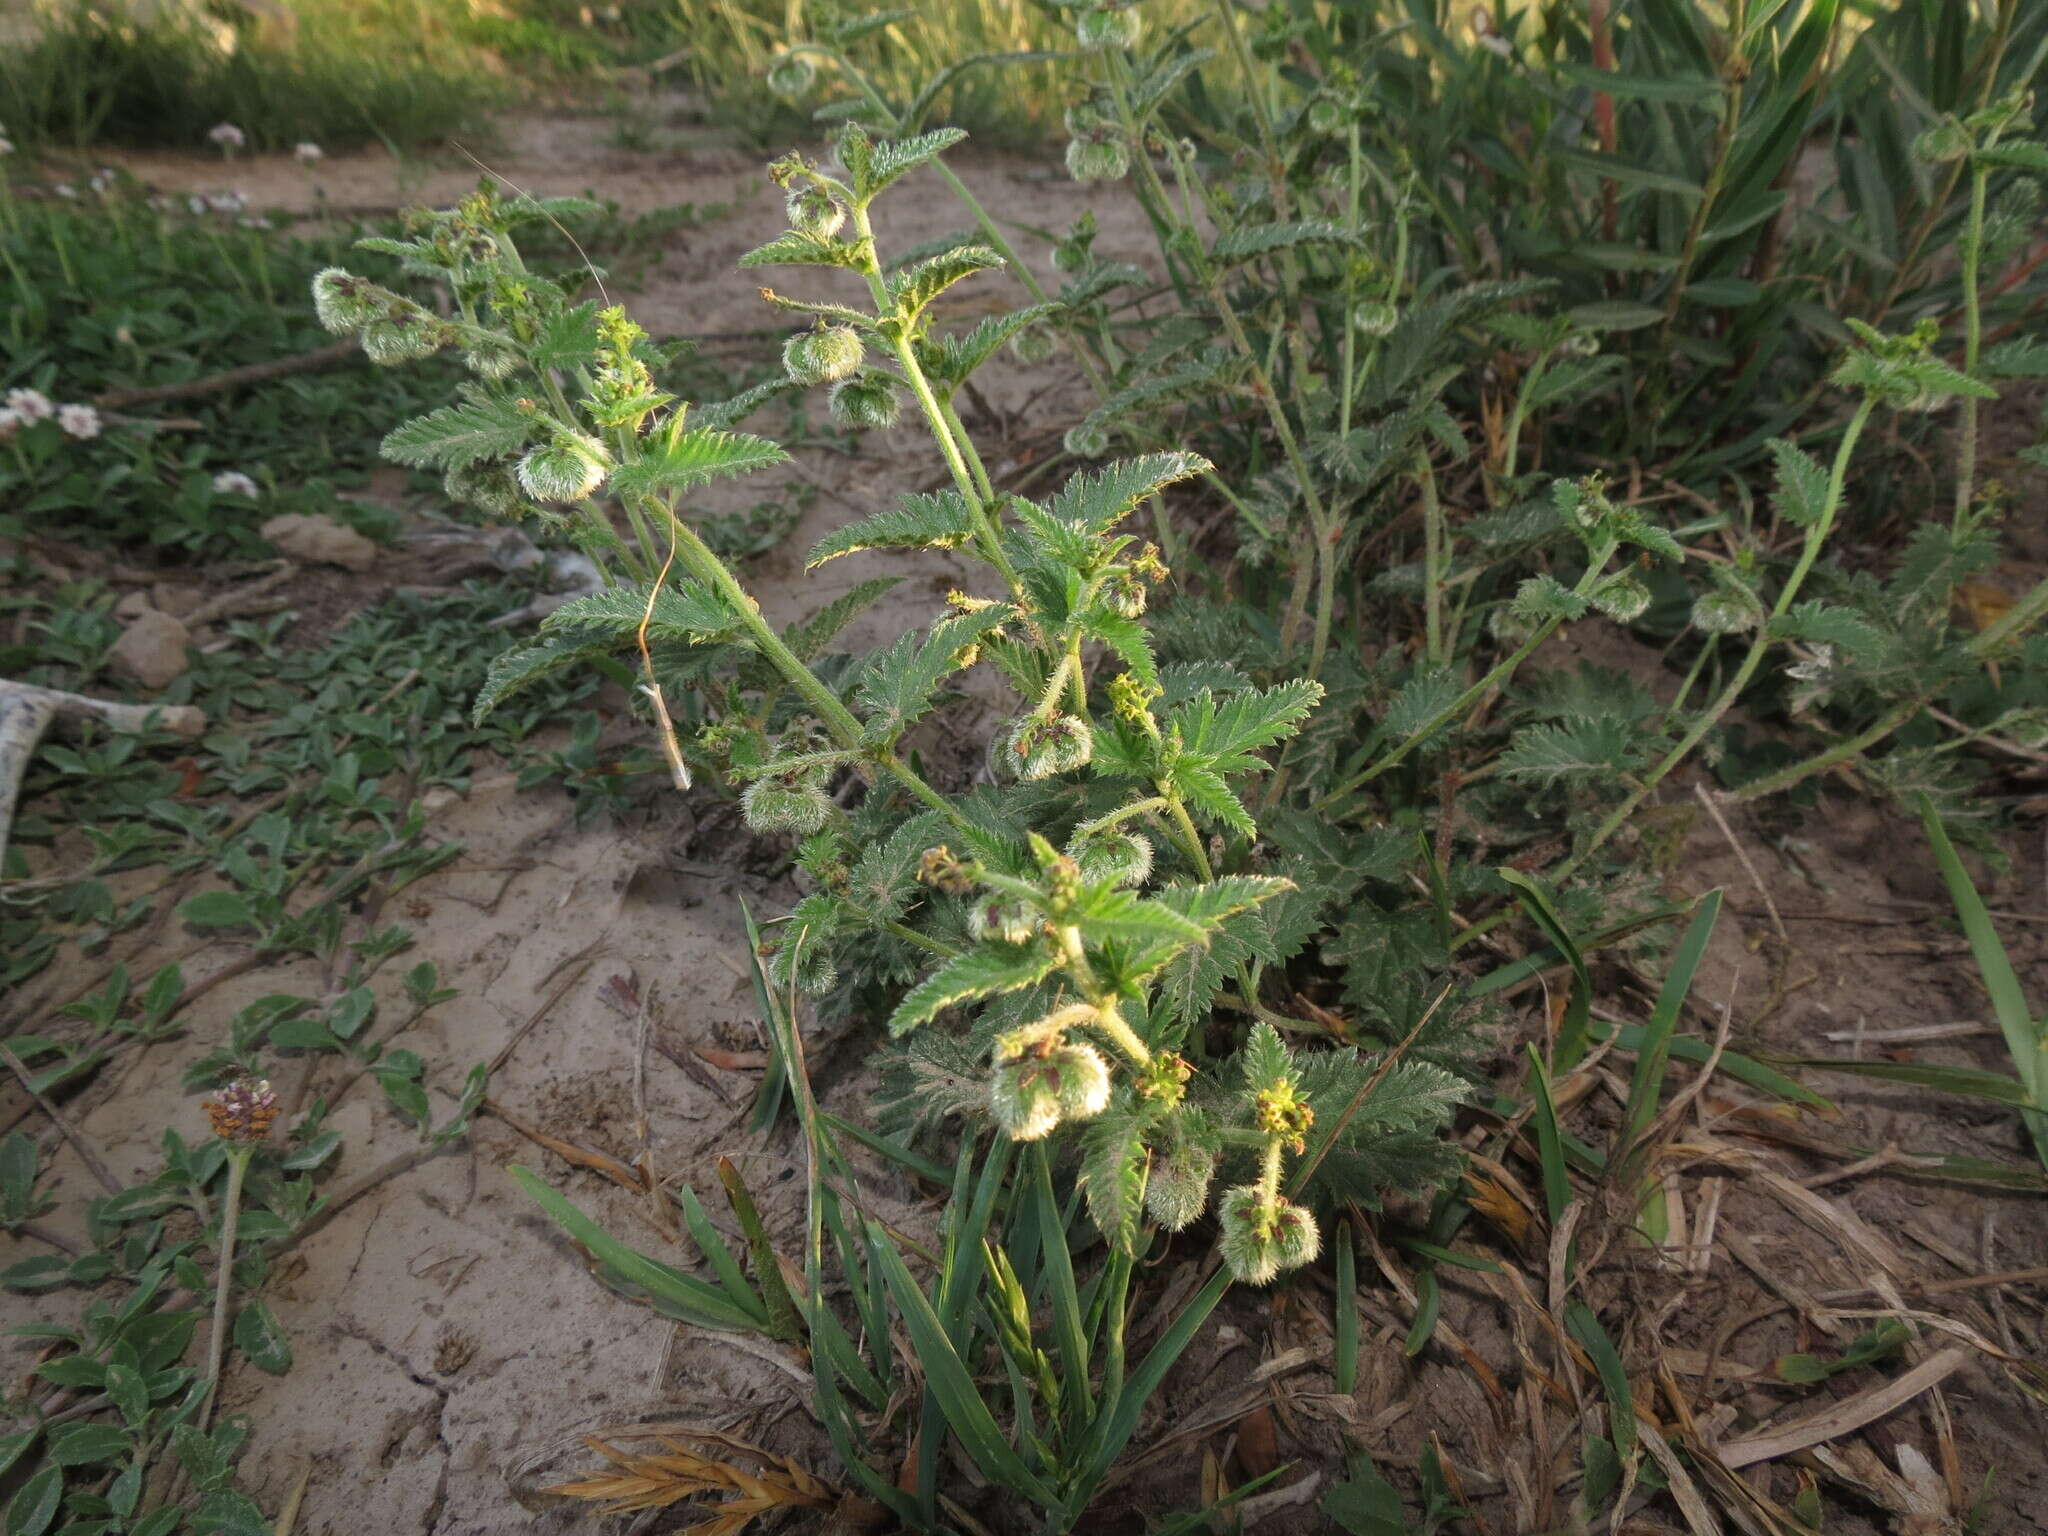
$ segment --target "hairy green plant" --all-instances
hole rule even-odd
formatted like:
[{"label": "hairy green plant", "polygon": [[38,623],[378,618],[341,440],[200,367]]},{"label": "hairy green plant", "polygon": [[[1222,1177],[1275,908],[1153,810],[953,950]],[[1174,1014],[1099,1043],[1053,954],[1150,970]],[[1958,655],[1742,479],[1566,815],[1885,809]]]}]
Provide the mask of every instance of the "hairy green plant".
[{"label": "hairy green plant", "polygon": [[[790,197],[793,228],[743,258],[742,266],[836,267],[863,281],[868,308],[765,292],[769,301],[810,320],[785,353],[791,384],[829,384],[833,414],[857,429],[893,423],[907,397],[937,444],[953,485],[830,533],[811,554],[814,565],[858,549],[949,549],[977,563],[991,595],[955,592],[935,619],[861,660],[820,654],[851,613],[886,588],[873,581],[811,619],[778,631],[687,519],[688,493],[711,479],[775,465],[783,450],[725,426],[769,392],[688,412],[658,386],[646,342],[622,311],[577,303],[521,262],[512,231],[556,206],[480,193],[403,241],[370,244],[442,275],[454,300],[451,319],[339,268],[314,280],[321,318],[386,362],[459,351],[478,375],[458,401],[393,430],[384,446],[400,461],[437,467],[493,511],[534,511],[568,529],[621,583],[551,614],[541,641],[495,663],[478,714],[560,668],[616,652],[637,653],[657,730],[683,783],[693,763],[744,787],[740,805],[756,830],[800,837],[796,864],[815,888],[784,921],[768,962],[774,988],[824,993],[841,973],[894,992],[887,1032],[906,1042],[898,1070],[912,1084],[942,1073],[952,1096],[912,1090],[927,1114],[962,1117],[961,1177],[980,1180],[980,1221],[1016,1201],[1010,1148],[1054,1136],[1108,1253],[1099,1326],[1120,1333],[1124,1286],[1153,1236],[1217,1211],[1225,1274],[1259,1284],[1316,1256],[1319,1202],[1440,1176],[1453,1160],[1434,1134],[1464,1090],[1441,1066],[1342,1049],[1292,1054],[1259,999],[1261,968],[1285,961],[1307,937],[1286,914],[1295,883],[1266,869],[1245,787],[1316,706],[1321,689],[1305,680],[1258,688],[1226,666],[1161,668],[1142,620],[1160,555],[1121,527],[1141,502],[1207,469],[1189,453],[1150,454],[1079,474],[1044,502],[997,491],[952,402],[972,373],[1047,311],[1036,303],[949,335],[933,328],[932,302],[956,283],[1004,265],[986,246],[886,265],[871,220],[880,194],[960,139],[952,129],[891,141],[851,126],[838,136],[830,169],[790,155],[771,169]],[[1145,1394],[1118,1382],[1114,1421],[1074,1418],[1049,1451],[1012,1449],[964,1399],[972,1374],[931,1377],[937,1412],[990,1474],[1072,1521],[1133,1428]],[[912,736],[959,673],[986,664],[1016,697],[1015,715],[990,746],[999,784],[949,795],[919,766]],[[913,1334],[990,1303],[979,1228],[962,1233],[964,1276],[932,1304],[876,1228],[881,1285]],[[1219,1025],[1211,1010],[1230,979],[1250,1033]],[[1082,1373],[1060,1390],[1086,1395],[1089,1369],[1071,1335],[1062,1347]],[[814,1359],[834,1347],[813,1301]],[[1045,1264],[1078,1241],[1045,1232]]]}]

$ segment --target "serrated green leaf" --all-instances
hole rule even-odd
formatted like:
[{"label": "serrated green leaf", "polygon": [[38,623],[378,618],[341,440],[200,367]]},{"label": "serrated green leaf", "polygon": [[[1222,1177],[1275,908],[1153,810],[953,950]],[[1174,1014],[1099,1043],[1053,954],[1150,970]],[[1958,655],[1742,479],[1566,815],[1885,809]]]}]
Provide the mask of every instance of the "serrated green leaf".
[{"label": "serrated green leaf", "polygon": [[739,617],[715,590],[692,578],[666,584],[655,594],[650,615],[647,587],[610,587],[568,602],[542,619],[541,634],[586,641],[598,636],[615,637],[637,634],[644,622],[650,637],[702,643],[724,637],[739,625]]},{"label": "serrated green leaf", "polygon": [[1293,1079],[1293,1056],[1273,1025],[1262,1019],[1252,1026],[1240,1055],[1239,1063],[1247,1089],[1254,1094],[1264,1092]]},{"label": "serrated green leaf", "polygon": [[1530,726],[1518,732],[1499,760],[1499,771],[1508,777],[1533,778],[1548,786],[1575,774],[1618,772],[1630,763],[1636,734],[1625,721],[1612,718]]},{"label": "serrated green leaf", "polygon": [[1108,531],[1145,499],[1172,484],[1203,473],[1213,467],[1208,460],[1196,454],[1176,452],[1147,455],[1113,462],[1098,472],[1085,472],[1072,476],[1052,498],[1045,509],[1053,517],[1098,535]]},{"label": "serrated green leaf", "polygon": [[840,556],[874,548],[960,548],[973,538],[972,514],[961,494],[950,490],[932,494],[906,494],[899,505],[847,524],[821,538],[807,556],[807,570]]},{"label": "serrated green leaf", "polygon": [[967,138],[965,130],[948,127],[928,131],[904,140],[885,140],[874,143],[861,158],[864,163],[857,169],[849,164],[849,170],[854,172],[854,191],[861,200],[871,199],[909,172],[926,163]]},{"label": "serrated green leaf", "polygon": [[1829,483],[1827,472],[1810,456],[1785,439],[1772,439],[1767,443],[1776,467],[1776,491],[1772,503],[1779,516],[1799,527],[1810,528],[1818,524],[1827,510]]},{"label": "serrated green leaf", "polygon": [[736,264],[743,268],[778,265],[839,267],[854,270],[864,270],[870,259],[871,244],[867,241],[844,241],[820,237],[797,231],[791,231],[742,255]]},{"label": "serrated green leaf", "polygon": [[1010,617],[1011,609],[998,605],[939,620],[922,640],[913,630],[870,662],[862,676],[856,695],[871,734],[878,740],[891,740],[930,710],[938,684],[960,666],[963,652]]},{"label": "serrated green leaf", "polygon": [[443,407],[401,425],[385,436],[379,450],[389,460],[416,467],[465,468],[481,461],[511,457],[522,449],[533,427],[532,418],[508,401],[475,395],[464,403]]},{"label": "serrated green leaf", "polygon": [[1148,1158],[1139,1120],[1128,1114],[1111,1111],[1086,1124],[1082,1138],[1082,1160],[1077,1180],[1085,1196],[1090,1217],[1110,1247],[1121,1253],[1135,1253],[1142,1220]]},{"label": "serrated green leaf", "polygon": [[556,634],[530,646],[515,647],[492,660],[472,709],[472,724],[481,725],[505,698],[552,675],[606,653],[613,645],[613,637],[593,639],[586,635]]},{"label": "serrated green leaf", "polygon": [[611,489],[618,495],[676,494],[716,480],[754,472],[786,461],[788,455],[779,445],[755,436],[706,428],[682,429],[678,415],[670,428],[655,432],[642,442],[639,456],[633,462],[619,466],[611,475]]},{"label": "serrated green leaf", "polygon": [[1248,261],[1275,251],[1313,244],[1335,244],[1358,248],[1365,242],[1359,233],[1327,220],[1297,220],[1236,227],[1218,236],[1211,248],[1212,259],[1220,265],[1228,266]]},{"label": "serrated green leaf", "polygon": [[1012,945],[986,941],[947,961],[904,997],[887,1022],[890,1035],[899,1036],[932,1019],[948,1008],[1028,987],[1050,975],[1060,962],[1060,953],[1038,944]]},{"label": "serrated green leaf", "polygon": [[1884,643],[1883,636],[1874,626],[1848,610],[1831,606],[1818,599],[1796,604],[1786,613],[1772,620],[1768,626],[1770,638],[1836,646],[1852,655],[1865,656],[1875,653]]},{"label": "serrated green leaf", "polygon": [[976,245],[955,248],[931,257],[890,279],[889,291],[893,306],[907,319],[914,319],[941,294],[956,283],[980,272],[997,269],[1005,265],[1003,258],[989,247]]}]

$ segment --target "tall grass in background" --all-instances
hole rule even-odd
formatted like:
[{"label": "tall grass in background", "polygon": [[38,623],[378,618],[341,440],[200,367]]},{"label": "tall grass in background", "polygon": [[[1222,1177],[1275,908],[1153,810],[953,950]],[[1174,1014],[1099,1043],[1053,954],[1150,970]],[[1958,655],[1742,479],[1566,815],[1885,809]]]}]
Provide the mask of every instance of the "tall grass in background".
[{"label": "tall grass in background", "polygon": [[244,128],[252,148],[277,150],[307,139],[334,148],[378,139],[401,147],[429,144],[477,126],[506,93],[498,48],[507,37],[504,20],[466,0],[289,0],[283,15],[223,21],[194,5],[166,4],[149,13],[66,2],[39,7],[20,41],[0,51],[0,120],[22,144],[80,148],[96,142],[160,147],[204,147],[207,129],[226,120]]},{"label": "tall grass in background", "polygon": [[[1014,0],[914,0],[904,7],[823,5],[807,0],[674,0],[669,16],[679,45],[689,48],[688,71],[718,119],[768,143],[810,125],[815,99],[788,105],[771,102],[761,87],[766,71],[784,46],[821,37],[863,12],[898,17],[864,38],[860,57],[872,80],[893,100],[909,100],[932,78],[965,59],[1073,49],[1071,30],[1053,7]],[[934,120],[963,128],[980,140],[1011,144],[1038,143],[1057,130],[1072,85],[1087,77],[1071,58],[961,70],[940,98]],[[1168,29],[1207,11],[1201,0],[1149,0],[1144,10],[1149,26]],[[827,100],[853,94],[842,82],[825,81]]]}]

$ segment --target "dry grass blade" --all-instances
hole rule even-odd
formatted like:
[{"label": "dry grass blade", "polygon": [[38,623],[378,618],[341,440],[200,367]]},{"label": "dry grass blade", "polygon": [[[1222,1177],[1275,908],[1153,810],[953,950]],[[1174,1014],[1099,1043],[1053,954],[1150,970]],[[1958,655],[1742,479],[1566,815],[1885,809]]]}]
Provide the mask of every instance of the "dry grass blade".
[{"label": "dry grass blade", "polygon": [[1847,1434],[1890,1413],[1952,1374],[1969,1356],[1961,1346],[1941,1350],[1894,1380],[1884,1382],[1784,1427],[1720,1446],[1717,1453],[1723,1465],[1733,1470],[1824,1443]]},{"label": "dry grass blade", "polygon": [[596,1502],[601,1515],[630,1513],[666,1507],[691,1499],[725,1495],[712,1518],[688,1528],[686,1536],[733,1536],[758,1517],[783,1509],[831,1510],[838,1502],[838,1492],[793,1461],[725,1435],[707,1434],[700,1437],[708,1445],[759,1464],[757,1471],[691,1448],[666,1434],[653,1436],[663,1451],[642,1455],[622,1450],[594,1434],[582,1437],[583,1443],[608,1461],[615,1470],[545,1488],[545,1493]]}]

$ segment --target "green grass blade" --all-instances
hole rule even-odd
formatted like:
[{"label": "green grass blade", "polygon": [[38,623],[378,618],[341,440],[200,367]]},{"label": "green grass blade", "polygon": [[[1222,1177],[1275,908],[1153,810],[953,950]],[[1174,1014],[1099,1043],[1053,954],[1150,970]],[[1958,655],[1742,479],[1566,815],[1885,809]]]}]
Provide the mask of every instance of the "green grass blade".
[{"label": "green grass blade", "polygon": [[1358,1326],[1356,1260],[1353,1232],[1349,1220],[1340,1220],[1335,1234],[1334,1335],[1335,1360],[1333,1365],[1337,1393],[1348,1395],[1355,1391],[1358,1359]]},{"label": "green grass blade", "polygon": [[1571,1198],[1565,1152],[1549,1075],[1541,1056],[1532,1044],[1525,1047],[1529,1059],[1531,1083],[1534,1090],[1534,1118],[1536,1125],[1543,1191],[1548,1218],[1553,1227],[1561,1220]]},{"label": "green grass blade", "polygon": [[675,1197],[682,1210],[686,1226],[695,1245],[717,1275],[721,1289],[733,1298],[745,1298],[750,1312],[758,1305],[760,1322],[764,1327],[768,1321],[767,1307],[756,1294],[737,1258],[713,1223],[688,1183],[677,1186]]},{"label": "green grass blade", "polygon": [[1051,1298],[1054,1344],[1064,1372],[1067,1401],[1073,1406],[1068,1416],[1069,1432],[1078,1438],[1085,1430],[1095,1408],[1090,1387],[1090,1358],[1082,1306],[1077,1290],[1065,1228],[1051,1181],[1049,1158],[1042,1140],[1032,1146],[1035,1198],[1041,1245],[1045,1259],[1044,1275]]},{"label": "green grass blade", "polygon": [[1571,966],[1575,982],[1552,1053],[1557,1071],[1564,1072],[1575,1066],[1585,1052],[1590,1006],[1591,986],[1584,957],[1540,883],[1525,872],[1503,866],[1497,873],[1514,889],[1521,905]]},{"label": "green grass blade", "polygon": [[2048,1114],[2044,1114],[2043,1086],[2048,1083],[2048,1029],[2041,1028],[2029,1009],[2016,974],[1988,912],[1940,822],[1930,798],[1919,796],[1920,817],[1934,852],[2020,1080],[2025,1088],[2029,1107],[2023,1115],[2044,1163],[2048,1166]]},{"label": "green grass blade", "polygon": [[632,1288],[646,1295],[658,1311],[704,1327],[729,1331],[765,1331],[765,1315],[752,1314],[720,1288],[646,1257],[617,1240],[539,1177],[521,1165],[510,1165],[507,1172],[566,1232],[592,1254],[602,1266]]},{"label": "green grass blade", "polygon": [[1433,1335],[1440,1309],[1441,1287],[1433,1269],[1425,1268],[1418,1272],[1416,1283],[1417,1301],[1417,1313],[1404,1342],[1404,1354],[1411,1358],[1421,1353]]},{"label": "green grass blade", "polygon": [[[869,1224],[884,1275],[930,1388],[949,1426],[979,1470],[1004,1486],[1037,1500],[1050,1511],[1063,1504],[1056,1491],[1026,1465],[1002,1434],[939,1317],[898,1252],[874,1223]],[[936,1462],[941,1452],[937,1445],[925,1444],[921,1456]]]},{"label": "green grass blade", "polygon": [[1656,1006],[1643,1031],[1622,1126],[1614,1144],[1614,1163],[1623,1182],[1631,1182],[1644,1149],[1637,1145],[1657,1114],[1677,1021],[1718,918],[1722,895],[1718,888],[1703,895],[1693,920],[1676,948]]},{"label": "green grass blade", "polygon": [[1626,1370],[1610,1339],[1586,1303],[1574,1300],[1566,1305],[1564,1322],[1567,1332],[1587,1351],[1610,1404],[1610,1439],[1625,1465],[1633,1454],[1636,1442],[1636,1428],[1632,1394]]},{"label": "green grass blade", "polygon": [[1824,1057],[1772,1058],[1782,1065],[1807,1070],[1822,1070],[1922,1087],[2026,1110],[2032,1106],[2025,1084],[2014,1077],[1973,1068],[1937,1064],[1867,1061]]},{"label": "green grass blade", "polygon": [[1231,1284],[1228,1270],[1219,1268],[1200,1292],[1187,1303],[1179,1318],[1168,1328],[1113,1400],[1106,1393],[1089,1441],[1091,1456],[1079,1490],[1084,1498],[1102,1481],[1123,1451],[1136,1428],[1142,1410]]}]

